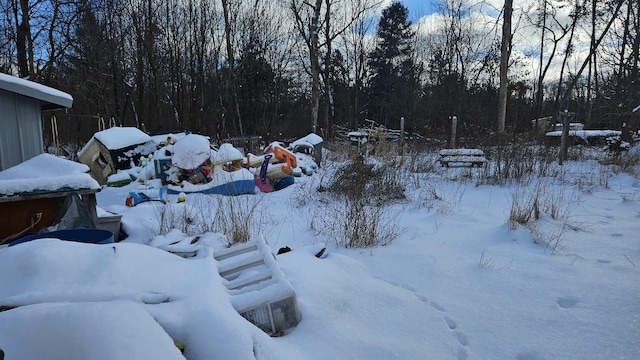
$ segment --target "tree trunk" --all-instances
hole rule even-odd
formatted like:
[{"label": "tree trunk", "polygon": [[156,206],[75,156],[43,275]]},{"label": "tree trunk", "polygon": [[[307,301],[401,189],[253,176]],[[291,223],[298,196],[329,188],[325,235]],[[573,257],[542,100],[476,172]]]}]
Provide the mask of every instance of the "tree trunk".
[{"label": "tree trunk", "polygon": [[501,47],[500,70],[500,81],[497,129],[498,133],[505,133],[506,111],[508,88],[508,66],[511,48],[511,26],[512,8],[513,0],[505,0],[502,33]]},{"label": "tree trunk", "polygon": [[541,116],[541,112],[543,100],[543,85],[544,87],[543,65],[544,45],[546,25],[547,11],[547,1],[543,0],[542,26],[541,43],[540,47],[539,60],[539,72],[536,93],[536,110],[535,117],[536,121]]},{"label": "tree trunk", "polygon": [[229,65],[228,76],[231,105],[234,113],[237,120],[240,136],[244,137],[243,127],[237,99],[237,90],[235,82],[235,69],[233,48],[231,36],[231,26],[230,22],[228,0],[222,0],[222,3],[225,26],[225,35],[227,54],[227,60]]},{"label": "tree trunk", "polygon": [[18,16],[17,8],[14,14],[17,26],[17,34],[16,45],[18,65],[19,75],[22,78],[28,77],[32,72],[32,58],[31,37],[30,15],[29,2],[28,0],[20,0],[21,19]]},{"label": "tree trunk", "polygon": [[333,65],[331,60],[332,50],[332,40],[330,36],[330,32],[331,28],[330,23],[330,12],[331,0],[325,0],[326,7],[325,18],[325,34],[326,50],[324,64],[324,105],[325,109],[324,114],[324,122],[325,130],[323,136],[329,136],[331,132],[332,105],[332,98],[331,94],[332,80],[331,81],[332,74],[331,70]]},{"label": "tree trunk", "polygon": [[320,74],[319,51],[319,40],[318,36],[319,28],[319,19],[322,2],[322,0],[316,0],[313,15],[310,26],[310,40],[309,45],[312,81],[311,106],[312,128],[312,133],[317,133],[320,92]]}]

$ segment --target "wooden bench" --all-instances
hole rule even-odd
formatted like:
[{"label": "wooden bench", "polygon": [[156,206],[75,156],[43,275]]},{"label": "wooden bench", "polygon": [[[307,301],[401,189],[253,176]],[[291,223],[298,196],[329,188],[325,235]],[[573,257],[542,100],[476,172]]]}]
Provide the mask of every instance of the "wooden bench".
[{"label": "wooden bench", "polygon": [[487,160],[483,151],[479,149],[467,149],[461,148],[459,149],[444,149],[439,151],[439,158],[438,160],[442,166],[447,166],[448,168],[450,164],[457,164],[469,166],[476,166],[480,167],[484,165],[487,161]]}]

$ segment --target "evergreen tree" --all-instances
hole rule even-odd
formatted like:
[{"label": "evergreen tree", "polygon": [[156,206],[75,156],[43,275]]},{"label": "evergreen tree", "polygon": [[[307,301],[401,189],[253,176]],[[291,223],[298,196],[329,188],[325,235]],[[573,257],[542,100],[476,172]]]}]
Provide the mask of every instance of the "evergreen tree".
[{"label": "evergreen tree", "polygon": [[248,43],[242,51],[237,70],[237,92],[240,111],[243,115],[245,129],[248,134],[252,134],[256,133],[258,124],[266,122],[268,117],[272,115],[269,110],[275,90],[275,75],[271,67],[264,58],[260,50],[253,41]]},{"label": "evergreen tree", "polygon": [[333,92],[332,115],[334,118],[334,124],[353,128],[357,127],[355,120],[357,115],[353,105],[355,101],[354,94],[357,89],[350,85],[349,71],[341,51],[337,50],[332,54],[331,71],[331,76],[333,80]]},{"label": "evergreen tree", "polygon": [[291,133],[288,118],[293,114],[297,114],[299,110],[295,108],[296,95],[292,88],[291,81],[287,77],[277,74],[265,58],[265,52],[256,41],[250,41],[243,47],[236,74],[239,109],[242,114],[246,134],[263,134],[268,136],[275,133],[282,133],[288,137]]},{"label": "evergreen tree", "polygon": [[372,76],[370,80],[368,110],[368,114],[372,119],[389,127],[398,128],[401,116],[409,120],[412,116],[419,90],[419,78],[422,68],[416,65],[412,57],[413,51],[412,43],[415,35],[411,28],[411,24],[408,20],[408,9],[399,2],[395,2],[383,11],[382,16],[378,24],[377,34],[378,40],[376,48],[369,56],[368,62]]}]

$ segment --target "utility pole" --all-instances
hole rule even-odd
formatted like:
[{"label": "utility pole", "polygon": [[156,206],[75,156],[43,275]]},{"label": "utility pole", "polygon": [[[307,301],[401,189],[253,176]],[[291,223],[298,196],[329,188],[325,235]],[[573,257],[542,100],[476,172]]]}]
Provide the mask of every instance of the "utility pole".
[{"label": "utility pole", "polygon": [[403,154],[404,142],[404,134],[405,122],[405,118],[403,117],[401,117],[400,122],[400,147],[399,152],[400,150],[400,156],[404,155]]},{"label": "utility pole", "polygon": [[574,118],[575,112],[569,112],[566,110],[560,113],[560,117],[563,125],[562,129],[561,140],[561,146],[559,160],[559,165],[563,165],[563,163],[567,156],[568,143],[569,137],[569,128],[570,120]]}]

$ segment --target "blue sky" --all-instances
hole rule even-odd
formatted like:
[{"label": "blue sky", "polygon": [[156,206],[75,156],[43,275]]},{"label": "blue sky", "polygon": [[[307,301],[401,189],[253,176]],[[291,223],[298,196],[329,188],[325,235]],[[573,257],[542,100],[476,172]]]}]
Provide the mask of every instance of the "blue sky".
[{"label": "blue sky", "polygon": [[399,0],[403,5],[409,9],[409,18],[414,24],[417,20],[417,19],[425,15],[435,12],[435,0]]}]

